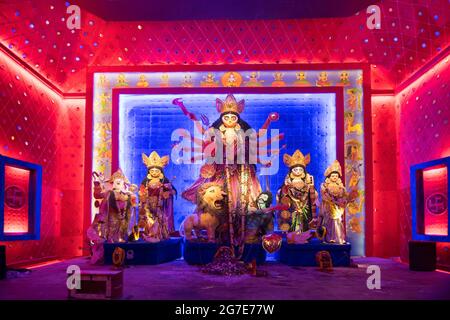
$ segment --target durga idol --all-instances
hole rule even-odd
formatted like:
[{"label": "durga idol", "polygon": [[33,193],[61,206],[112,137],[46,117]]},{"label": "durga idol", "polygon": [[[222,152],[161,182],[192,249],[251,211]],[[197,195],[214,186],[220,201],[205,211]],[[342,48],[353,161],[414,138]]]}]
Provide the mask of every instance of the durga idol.
[{"label": "durga idol", "polygon": [[261,191],[261,187],[256,174],[256,166],[257,158],[252,162],[251,158],[256,155],[252,153],[249,146],[251,142],[246,141],[245,137],[252,129],[248,123],[242,119],[240,115],[243,111],[245,102],[244,99],[238,102],[233,95],[229,94],[223,102],[221,99],[216,99],[216,109],[220,113],[220,117],[205,131],[206,151],[209,147],[210,152],[209,156],[213,156],[214,160],[208,164],[203,165],[200,173],[201,177],[189,188],[183,192],[183,197],[188,200],[194,203],[196,191],[200,185],[206,182],[218,182],[223,184],[228,192],[229,210],[234,212],[238,207],[246,208],[247,204],[256,200]]},{"label": "durga idol", "polygon": [[[256,172],[256,164],[261,164],[267,166],[271,164],[260,159],[257,149],[263,145],[266,146],[284,138],[282,134],[263,140],[259,131],[257,132],[245,121],[241,117],[245,104],[244,100],[237,101],[233,95],[229,93],[224,100],[216,99],[216,109],[221,115],[212,125],[206,128],[209,123],[202,117],[203,126],[195,115],[187,110],[179,97],[172,102],[179,106],[185,115],[195,122],[196,127],[202,135],[202,139],[193,139],[194,145],[200,147],[201,153],[199,160],[208,159],[200,171],[200,177],[187,189],[182,194],[183,198],[195,203],[197,191],[204,183],[214,182],[222,185],[227,195],[227,206],[229,238],[229,244],[242,244],[245,236],[245,217],[248,211],[248,207],[256,202],[262,190]],[[277,121],[279,117],[277,113],[271,112],[261,128],[266,130],[271,123]],[[271,154],[278,154],[280,149],[271,149]],[[235,225],[240,225],[235,232]]]}]

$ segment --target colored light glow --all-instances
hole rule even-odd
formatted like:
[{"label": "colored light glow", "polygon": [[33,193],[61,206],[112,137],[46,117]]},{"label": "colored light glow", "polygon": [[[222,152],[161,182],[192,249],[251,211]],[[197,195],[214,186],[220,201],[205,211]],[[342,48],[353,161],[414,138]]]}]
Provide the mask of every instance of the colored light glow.
[{"label": "colored light glow", "polygon": [[8,234],[23,234],[28,232],[28,196],[30,172],[28,170],[9,166],[5,166],[5,185],[4,216],[4,232]]},{"label": "colored light glow", "polygon": [[34,85],[38,91],[42,91],[46,93],[48,97],[57,101],[60,102],[61,96],[57,93],[50,87],[44,82],[25,68],[16,61],[10,57],[7,53],[0,49],[0,63],[6,64],[14,72],[21,76],[18,78],[26,83],[30,83]]},{"label": "colored light glow", "polygon": [[441,72],[445,72],[446,71],[448,67],[448,63],[450,58],[450,54],[444,57],[438,62],[427,69],[422,72],[424,73],[421,74],[413,81],[396,93],[396,99],[400,100],[402,97],[402,92],[411,88],[416,88],[421,84],[430,81],[430,78],[438,76]]},{"label": "colored light glow", "polygon": [[448,188],[447,181],[448,170],[446,166],[440,166],[427,169],[423,171],[424,203],[425,208],[424,217],[424,234],[429,235],[435,235],[448,236],[448,198],[447,200]]},{"label": "colored light glow", "polygon": [[424,177],[424,178],[426,177],[429,179],[433,179],[446,178],[447,176],[447,168],[446,166],[442,166],[440,167],[427,169],[423,171]]},{"label": "colored light glow", "polygon": [[24,268],[29,269],[35,269],[51,265],[58,263],[63,261],[64,260],[54,259],[56,260],[44,261],[46,262],[37,263],[29,265],[24,266]]},{"label": "colored light glow", "polygon": [[436,269],[436,272],[442,273],[450,275],[450,272],[448,271],[443,270],[439,269]]},{"label": "colored light glow", "polygon": [[440,157],[443,158],[450,156],[450,147],[448,148],[442,152],[442,153]]}]

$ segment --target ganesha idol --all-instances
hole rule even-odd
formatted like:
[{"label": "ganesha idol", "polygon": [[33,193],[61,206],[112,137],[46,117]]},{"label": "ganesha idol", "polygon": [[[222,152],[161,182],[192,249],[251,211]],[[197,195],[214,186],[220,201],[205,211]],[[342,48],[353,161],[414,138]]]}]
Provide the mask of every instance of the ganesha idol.
[{"label": "ganesha idol", "polygon": [[355,186],[348,194],[341,179],[342,177],[342,172],[340,164],[336,159],[325,171],[325,181],[321,186],[321,195],[322,199],[319,217],[319,225],[325,227],[325,242],[331,243],[342,244],[346,244],[345,235],[345,231],[343,223],[345,209],[347,205],[358,197],[358,193]]},{"label": "ganesha idol", "polygon": [[88,231],[88,237],[91,241],[95,242],[103,239],[108,242],[123,242],[127,241],[130,228],[130,223],[133,219],[133,210],[136,204],[136,197],[135,193],[137,186],[131,185],[129,181],[119,168],[107,181],[102,174],[93,173],[94,179],[94,198],[100,200],[99,211],[95,218],[92,226]]},{"label": "ganesha idol", "polygon": [[155,150],[148,156],[142,154],[143,161],[147,168],[147,175],[143,180],[140,186],[139,191],[140,204],[139,213],[139,221],[138,225],[142,233],[142,238],[147,241],[152,242],[156,242],[167,239],[174,230],[173,203],[173,197],[176,193],[176,190],[168,179],[164,176],[163,168],[169,163],[169,156],[160,157]]},{"label": "ganesha idol", "polygon": [[280,212],[278,218],[278,225],[280,230],[284,232],[304,232],[308,231],[315,215],[316,209],[316,205],[317,193],[314,187],[313,175],[307,174],[306,167],[310,162],[310,154],[304,156],[300,150],[296,150],[292,156],[285,154],[283,158],[284,163],[289,167],[289,171],[282,186],[278,191],[277,196],[277,202],[289,208]]}]

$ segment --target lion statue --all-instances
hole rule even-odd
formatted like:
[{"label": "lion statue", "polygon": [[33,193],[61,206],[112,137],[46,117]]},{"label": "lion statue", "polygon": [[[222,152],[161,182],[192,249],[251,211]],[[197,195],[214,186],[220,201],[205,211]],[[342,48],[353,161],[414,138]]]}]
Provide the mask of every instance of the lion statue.
[{"label": "lion statue", "polygon": [[182,223],[180,227],[180,234],[184,236],[186,240],[199,239],[201,229],[202,230],[206,230],[207,234],[208,242],[215,242],[215,236],[216,228],[220,225],[221,221],[220,216],[225,212],[224,199],[225,192],[222,185],[214,182],[208,182],[199,187],[197,194],[197,205],[196,212],[187,216]]}]

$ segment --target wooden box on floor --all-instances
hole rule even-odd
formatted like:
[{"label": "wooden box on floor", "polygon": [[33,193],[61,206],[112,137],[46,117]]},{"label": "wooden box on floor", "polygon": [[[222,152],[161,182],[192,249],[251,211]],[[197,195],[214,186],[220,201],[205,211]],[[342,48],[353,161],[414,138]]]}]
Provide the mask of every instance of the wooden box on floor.
[{"label": "wooden box on floor", "polygon": [[81,288],[69,290],[69,298],[80,299],[90,299],[94,300],[101,299],[111,299],[120,298],[123,293],[123,270],[81,270]]}]

